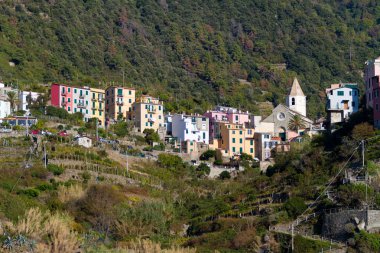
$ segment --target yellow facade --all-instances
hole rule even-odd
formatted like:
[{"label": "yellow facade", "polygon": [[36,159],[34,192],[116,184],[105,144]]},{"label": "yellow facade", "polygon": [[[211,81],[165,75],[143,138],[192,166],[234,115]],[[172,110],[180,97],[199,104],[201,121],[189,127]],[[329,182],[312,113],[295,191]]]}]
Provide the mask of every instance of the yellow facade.
[{"label": "yellow facade", "polygon": [[103,127],[105,126],[105,90],[102,89],[90,88],[90,106],[91,104],[90,110],[91,114],[91,118],[96,118],[99,120],[99,124]]},{"label": "yellow facade", "polygon": [[135,89],[116,86],[111,86],[106,89],[106,108],[107,118],[110,119],[116,120],[120,118],[132,119],[132,106],[135,101]]},{"label": "yellow facade", "polygon": [[133,118],[135,126],[139,132],[143,132],[146,129],[154,129],[156,132],[159,128],[164,126],[163,103],[156,98],[150,96],[144,95],[137,99],[133,106]]},{"label": "yellow facade", "polygon": [[254,129],[250,128],[245,128],[244,125],[238,124],[224,123],[220,125],[221,140],[220,145],[221,152],[223,153],[223,156],[227,156],[232,157],[243,153],[250,154],[253,158],[255,153],[254,146]]}]

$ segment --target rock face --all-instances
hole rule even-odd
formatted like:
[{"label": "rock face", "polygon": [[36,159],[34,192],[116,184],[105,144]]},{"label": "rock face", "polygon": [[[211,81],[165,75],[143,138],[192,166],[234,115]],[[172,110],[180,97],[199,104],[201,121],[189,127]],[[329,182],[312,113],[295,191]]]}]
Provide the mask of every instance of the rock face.
[{"label": "rock face", "polygon": [[322,230],[322,236],[334,239],[343,241],[348,239],[352,234],[353,230],[365,230],[368,232],[376,232],[380,231],[380,210],[341,210],[336,212],[325,212],[323,221]]}]

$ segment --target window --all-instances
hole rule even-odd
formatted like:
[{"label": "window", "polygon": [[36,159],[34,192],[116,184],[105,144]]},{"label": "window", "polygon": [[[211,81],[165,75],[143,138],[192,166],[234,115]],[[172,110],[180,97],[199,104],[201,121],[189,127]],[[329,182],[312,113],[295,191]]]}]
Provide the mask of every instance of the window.
[{"label": "window", "polygon": [[119,109],[119,112],[123,111],[122,110],[120,105],[118,109]]},{"label": "window", "polygon": [[77,111],[77,109],[75,107],[74,110],[75,114]]},{"label": "window", "polygon": [[95,115],[95,110],[92,110],[92,114]]},{"label": "window", "polygon": [[161,111],[161,106],[158,106],[158,110]]},{"label": "window", "polygon": [[352,91],[349,91],[349,95],[351,96],[352,95]]},{"label": "window", "polygon": [[203,133],[203,139],[206,139],[206,133]]},{"label": "window", "polygon": [[62,87],[62,93],[65,93],[65,89],[66,88]]},{"label": "window", "polygon": [[86,91],[86,95],[88,95],[88,91]]},{"label": "window", "polygon": [[331,90],[330,93],[330,95],[333,95],[333,90]]},{"label": "window", "polygon": [[88,101],[86,99],[86,105],[88,105]]},{"label": "window", "polygon": [[241,146],[239,151],[241,152],[239,153],[243,153],[243,148]]},{"label": "window", "polygon": [[253,143],[253,139],[250,140],[250,144],[252,147]]},{"label": "window", "polygon": [[241,132],[238,134],[242,135],[243,133],[243,131],[239,131]]},{"label": "window", "polygon": [[352,107],[355,107],[355,101],[352,101]]},{"label": "window", "polygon": [[295,105],[295,98],[292,98],[291,101],[292,101],[291,104],[294,105]]},{"label": "window", "polygon": [[236,115],[235,118],[236,121],[240,120],[238,119],[238,115]]},{"label": "window", "polygon": [[88,110],[86,110],[86,114],[88,114]]},{"label": "window", "polygon": [[235,134],[235,131],[233,129],[232,134]]},{"label": "window", "polygon": [[148,118],[148,116],[149,115],[145,114],[145,118]]},{"label": "window", "polygon": [[187,128],[185,132],[186,132],[187,135],[188,133],[188,129]]},{"label": "window", "polygon": [[235,138],[232,138],[232,143],[235,143],[236,142]]},{"label": "window", "polygon": [[129,103],[132,103],[132,99],[129,99]]},{"label": "window", "polygon": [[148,126],[148,122],[147,121],[145,125]]},{"label": "window", "polygon": [[161,115],[160,114],[158,118],[161,119]]},{"label": "window", "polygon": [[236,152],[236,151],[235,147],[232,147],[232,152]]},{"label": "window", "polygon": [[68,87],[68,93],[70,93],[71,89],[72,88]]},{"label": "window", "polygon": [[338,93],[338,96],[344,96],[344,91],[338,91],[337,95]]},{"label": "window", "polygon": [[253,148],[250,148],[250,153],[253,153]]},{"label": "window", "polygon": [[93,102],[92,105],[93,108],[95,108],[95,102]]},{"label": "window", "polygon": [[72,99],[68,98],[68,102],[72,101],[70,100]]},{"label": "window", "polygon": [[202,118],[202,121],[206,121],[206,118]]},{"label": "window", "polygon": [[241,137],[239,141],[240,143],[241,145],[243,143],[243,139]]},{"label": "window", "polygon": [[129,91],[129,95],[133,94],[132,93],[130,89]]},{"label": "window", "polygon": [[99,111],[99,115],[102,116],[102,111]]},{"label": "window", "polygon": [[380,105],[376,104],[376,111],[379,111],[379,106]]},{"label": "window", "polygon": [[95,93],[92,93],[92,98],[95,99]]},{"label": "window", "polygon": [[106,92],[107,97],[109,94],[108,89]]},{"label": "window", "polygon": [[250,129],[248,129],[248,134],[251,135],[252,134],[252,130]]},{"label": "window", "polygon": [[121,96],[122,96],[123,89],[122,91],[122,89],[118,89],[118,95]]},{"label": "window", "polygon": [[71,108],[69,106],[68,109],[69,113],[71,110]]}]

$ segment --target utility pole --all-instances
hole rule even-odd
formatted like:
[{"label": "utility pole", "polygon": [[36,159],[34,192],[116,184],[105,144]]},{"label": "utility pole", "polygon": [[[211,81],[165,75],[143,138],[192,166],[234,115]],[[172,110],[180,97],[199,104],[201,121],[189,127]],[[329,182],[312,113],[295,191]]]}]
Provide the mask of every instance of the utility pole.
[{"label": "utility pole", "polygon": [[[365,171],[365,183],[366,189],[365,198],[367,209],[368,207],[368,178],[367,171]],[[362,140],[362,167],[364,171],[365,163],[365,142],[366,141]]]},{"label": "utility pole", "polygon": [[46,142],[44,142],[44,151],[45,165],[45,170],[47,166],[47,160],[46,147]]},{"label": "utility pole", "polygon": [[96,125],[96,143],[97,143],[99,138],[98,137],[98,125],[99,121],[97,117],[95,121]]},{"label": "utility pole", "polygon": [[294,252],[294,222],[292,222],[291,229],[291,250],[292,248],[291,252]]}]

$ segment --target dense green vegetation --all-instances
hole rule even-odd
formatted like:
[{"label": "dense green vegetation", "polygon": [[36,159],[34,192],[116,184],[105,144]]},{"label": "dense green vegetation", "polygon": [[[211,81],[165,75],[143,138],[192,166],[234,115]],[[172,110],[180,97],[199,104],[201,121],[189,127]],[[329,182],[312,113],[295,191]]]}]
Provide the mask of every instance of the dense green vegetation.
[{"label": "dense green vegetation", "polygon": [[[87,84],[94,86],[111,81],[122,82],[124,73],[125,81],[163,99],[168,110],[201,112],[217,102],[258,112],[260,106],[254,102],[270,101],[275,104],[282,102],[294,76],[298,76],[308,97],[311,117],[323,112],[323,88],[333,82],[344,81],[361,82],[360,74],[365,60],[378,56],[380,29],[380,11],[379,2],[375,0],[319,1],[303,1],[287,0],[274,3],[268,0],[236,1],[199,1],[142,0],[80,1],[73,0],[57,1],[13,1],[8,0],[0,2],[0,79],[10,82],[25,84],[54,81]],[[236,79],[246,79],[250,83],[239,83]],[[287,70],[281,70],[283,64],[287,65]],[[8,62],[14,62],[14,67],[9,66]]]}]

